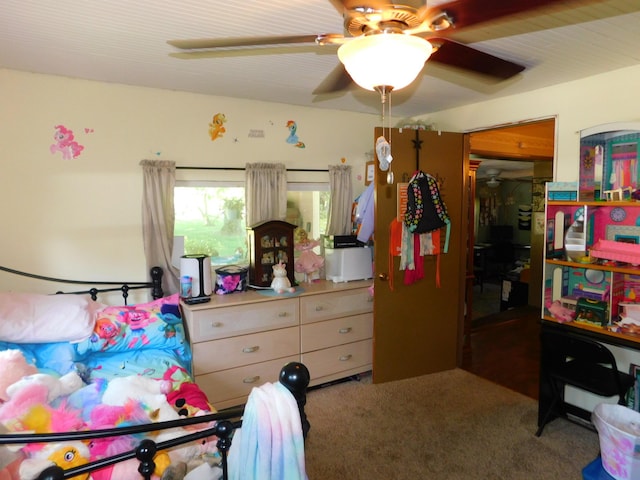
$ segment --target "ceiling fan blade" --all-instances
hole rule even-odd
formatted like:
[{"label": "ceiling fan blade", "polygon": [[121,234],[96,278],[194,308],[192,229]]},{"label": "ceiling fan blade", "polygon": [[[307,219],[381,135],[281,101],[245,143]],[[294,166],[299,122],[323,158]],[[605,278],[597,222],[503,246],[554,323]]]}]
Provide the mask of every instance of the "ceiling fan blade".
[{"label": "ceiling fan blade", "polygon": [[428,38],[429,42],[438,47],[426,63],[435,62],[467,70],[503,80],[513,77],[525,69],[524,66],[512,62],[481,51],[466,45],[444,38]]},{"label": "ceiling fan blade", "polygon": [[358,9],[362,11],[371,10],[383,10],[387,8],[391,5],[404,5],[417,8],[424,4],[424,0],[403,0],[399,1],[385,0],[329,0],[336,10],[342,15],[348,12],[357,10]]},{"label": "ceiling fan blade", "polygon": [[330,45],[322,46],[309,44],[307,45],[294,45],[264,46],[253,48],[219,49],[185,50],[187,51],[170,52],[169,56],[174,58],[190,60],[196,59],[257,57],[273,55],[312,53],[318,55],[335,55],[338,46]]},{"label": "ceiling fan blade", "polygon": [[255,46],[287,44],[308,43],[315,43],[320,35],[299,35],[277,36],[251,37],[212,38],[196,39],[170,40],[167,43],[180,49],[192,50],[193,49],[205,49]]},{"label": "ceiling fan blade", "polygon": [[455,28],[467,27],[498,19],[503,17],[546,7],[557,5],[564,9],[570,8],[572,3],[584,6],[585,3],[591,3],[600,1],[602,0],[582,0],[578,1],[556,0],[453,0],[455,1],[439,5],[433,8],[447,13],[452,20]]},{"label": "ceiling fan blade", "polygon": [[331,72],[312,93],[316,95],[338,92],[346,89],[353,84],[353,80],[347,72],[342,64],[338,64]]}]

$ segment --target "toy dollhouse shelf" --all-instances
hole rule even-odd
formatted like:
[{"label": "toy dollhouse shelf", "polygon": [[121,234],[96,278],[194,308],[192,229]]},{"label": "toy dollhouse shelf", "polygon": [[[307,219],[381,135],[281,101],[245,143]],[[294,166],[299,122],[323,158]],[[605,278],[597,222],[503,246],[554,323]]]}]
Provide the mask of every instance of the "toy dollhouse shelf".
[{"label": "toy dollhouse shelf", "polygon": [[582,263],[556,259],[548,259],[544,262],[549,265],[556,265],[576,268],[580,268],[594,270],[599,270],[640,276],[640,266],[626,265],[603,265],[592,263]]}]

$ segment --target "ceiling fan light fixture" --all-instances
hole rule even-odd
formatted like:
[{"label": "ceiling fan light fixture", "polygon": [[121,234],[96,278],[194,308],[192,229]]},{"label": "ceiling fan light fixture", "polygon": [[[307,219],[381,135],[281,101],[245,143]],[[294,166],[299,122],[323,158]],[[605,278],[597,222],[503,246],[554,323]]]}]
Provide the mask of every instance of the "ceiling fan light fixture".
[{"label": "ceiling fan light fixture", "polygon": [[390,87],[395,91],[405,87],[414,81],[423,68],[432,51],[432,45],[425,39],[411,35],[396,33],[383,33],[356,37],[341,46],[338,50],[338,57],[355,83],[365,89],[373,91],[382,86]]}]

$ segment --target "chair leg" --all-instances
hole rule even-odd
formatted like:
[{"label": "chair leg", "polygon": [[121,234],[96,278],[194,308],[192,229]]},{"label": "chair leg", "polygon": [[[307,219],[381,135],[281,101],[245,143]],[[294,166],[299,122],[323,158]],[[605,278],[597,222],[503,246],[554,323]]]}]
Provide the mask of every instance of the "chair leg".
[{"label": "chair leg", "polygon": [[546,424],[549,423],[551,417],[553,413],[558,402],[559,398],[558,394],[555,392],[555,388],[551,387],[554,391],[554,395],[550,405],[542,420],[542,421],[537,430],[535,434],[536,437],[540,437]]}]

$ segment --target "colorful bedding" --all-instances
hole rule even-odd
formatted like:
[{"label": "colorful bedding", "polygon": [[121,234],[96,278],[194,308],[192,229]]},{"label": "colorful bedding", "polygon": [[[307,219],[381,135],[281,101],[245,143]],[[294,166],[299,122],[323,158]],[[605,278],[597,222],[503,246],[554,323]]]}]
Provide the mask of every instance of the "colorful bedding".
[{"label": "colorful bedding", "polygon": [[[23,315],[22,323],[32,321],[38,325],[36,335],[15,343],[16,330],[0,328],[0,421],[6,430],[13,432],[41,433],[100,429],[177,419],[213,411],[204,394],[191,380],[191,352],[181,316],[178,296],[174,295],[144,304],[116,307],[87,303],[86,314],[93,329],[74,329],[57,315],[54,324],[46,324],[47,309],[31,308],[39,299],[29,299],[29,308],[19,308]],[[19,448],[0,447],[0,480],[35,478],[38,472],[54,463],[67,468],[134,448],[141,439],[138,435],[91,441],[30,445]],[[215,439],[194,446],[177,448],[157,455],[155,473],[158,479],[175,464],[212,464],[216,456]],[[98,471],[82,479],[103,480],[140,479],[136,461],[128,461]],[[189,433],[189,428],[176,428],[158,434],[153,438],[157,442]],[[73,300],[74,320],[77,320],[77,300]],[[57,341],[62,334],[74,337],[66,341]],[[1,322],[11,321],[10,316]]]}]

